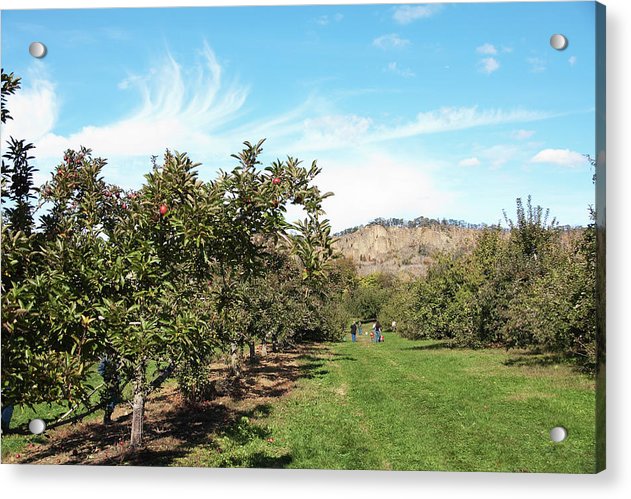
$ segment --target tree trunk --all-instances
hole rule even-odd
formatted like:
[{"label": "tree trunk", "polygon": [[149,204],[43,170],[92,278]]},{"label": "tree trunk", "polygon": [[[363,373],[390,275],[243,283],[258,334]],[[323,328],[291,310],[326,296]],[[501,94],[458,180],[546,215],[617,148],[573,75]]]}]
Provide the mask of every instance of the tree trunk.
[{"label": "tree trunk", "polygon": [[234,341],[230,343],[230,371],[232,375],[237,378],[241,377],[240,365],[239,352],[239,345]]},{"label": "tree trunk", "polygon": [[266,336],[262,339],[261,350],[261,356],[263,357],[267,356],[267,340]]},{"label": "tree trunk", "polygon": [[145,392],[145,366],[143,361],[136,369],[133,388],[134,388],[133,404],[132,405],[133,409],[130,448],[139,448],[142,444],[144,418]]},{"label": "tree trunk", "polygon": [[256,363],[257,358],[256,357],[255,347],[255,343],[253,340],[249,342],[249,361],[252,363]]}]

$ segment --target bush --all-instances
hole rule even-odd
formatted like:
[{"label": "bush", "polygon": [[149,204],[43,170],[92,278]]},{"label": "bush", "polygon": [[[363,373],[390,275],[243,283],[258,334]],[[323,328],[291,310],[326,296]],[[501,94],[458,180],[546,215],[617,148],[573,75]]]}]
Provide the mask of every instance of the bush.
[{"label": "bush", "polygon": [[506,217],[510,229],[507,233],[494,226],[481,231],[472,254],[462,255],[437,255],[426,276],[416,281],[401,296],[391,298],[389,309],[400,307],[402,317],[399,321],[401,334],[409,338],[449,339],[453,345],[469,347],[498,346],[509,348],[524,348],[558,353],[575,359],[588,370],[595,367],[596,335],[595,281],[596,243],[594,227],[561,231],[554,220],[548,224],[548,213],[538,206],[533,208],[529,197],[526,207],[517,199],[517,221],[513,222]]}]

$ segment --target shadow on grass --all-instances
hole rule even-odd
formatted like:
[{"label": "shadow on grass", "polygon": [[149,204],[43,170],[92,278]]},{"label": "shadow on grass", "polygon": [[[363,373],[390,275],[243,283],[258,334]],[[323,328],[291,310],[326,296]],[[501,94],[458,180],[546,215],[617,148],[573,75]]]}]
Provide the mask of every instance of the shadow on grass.
[{"label": "shadow on grass", "polygon": [[566,364],[569,362],[562,355],[556,354],[547,354],[524,352],[519,352],[521,353],[504,361],[503,364],[507,366],[528,367],[543,367],[560,364]]},{"label": "shadow on grass", "polygon": [[416,345],[408,347],[402,347],[401,350],[425,351],[432,350],[450,350],[454,348],[447,342],[441,342],[439,343],[433,343],[425,345]]},{"label": "shadow on grass", "polygon": [[[191,406],[184,403],[174,390],[160,392],[153,395],[148,402],[143,437],[144,447],[134,451],[127,449],[131,420],[131,415],[120,416],[108,426],[96,422],[62,428],[51,434],[47,443],[36,447],[21,459],[22,463],[52,462],[62,464],[167,466],[174,464],[178,459],[188,457],[196,446],[210,446],[221,452],[216,438],[227,437],[240,446],[253,441],[267,439],[271,434],[267,428],[251,423],[248,418],[263,418],[271,413],[274,399],[279,398],[287,393],[299,379],[325,376],[329,372],[322,368],[328,358],[326,350],[319,348],[304,348],[293,352],[293,359],[301,362],[285,361],[285,357],[271,355],[258,363],[245,368],[243,379],[236,390],[223,397]],[[270,456],[257,450],[251,454],[226,455],[221,466],[275,468],[285,467],[292,462],[292,455]],[[228,370],[217,369],[216,376],[225,376]]]},{"label": "shadow on grass", "polygon": [[323,378],[325,376],[329,373],[329,371],[324,369],[319,369],[319,370],[308,373],[306,373],[303,377],[307,379]]},{"label": "shadow on grass", "polygon": [[269,456],[264,454],[260,452],[258,452],[249,457],[249,467],[256,468],[285,468],[291,463],[293,459],[290,454],[286,454],[281,456],[275,457]]},{"label": "shadow on grass", "polygon": [[331,359],[329,359],[333,362],[342,361],[351,361],[355,362],[358,360],[354,357],[352,357],[348,355],[335,353],[333,354]]}]

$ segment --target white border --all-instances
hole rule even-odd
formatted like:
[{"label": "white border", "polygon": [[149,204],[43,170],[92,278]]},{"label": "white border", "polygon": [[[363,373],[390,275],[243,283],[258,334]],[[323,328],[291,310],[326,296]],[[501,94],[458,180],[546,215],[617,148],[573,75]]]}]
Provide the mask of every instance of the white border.
[{"label": "white border", "polygon": [[[179,499],[213,497],[262,499],[267,498],[355,497],[392,499],[399,496],[460,497],[475,499],[510,498],[610,498],[627,497],[631,488],[630,390],[626,382],[631,379],[631,362],[625,357],[631,354],[631,329],[626,311],[629,299],[624,293],[631,278],[628,246],[631,197],[627,190],[631,173],[631,154],[623,145],[631,133],[628,118],[631,114],[629,91],[631,87],[629,56],[624,50],[631,49],[631,2],[627,0],[607,0],[607,7],[607,158],[608,162],[607,227],[608,248],[607,387],[608,451],[607,470],[599,475],[552,475],[410,472],[344,472],[334,471],[141,468],[110,468],[79,466],[60,467],[48,466],[0,465],[0,489],[5,498],[38,497],[42,499],[84,497],[116,499],[133,495],[140,497],[167,497]],[[253,5],[257,2],[193,0],[178,2],[163,0],[0,0],[0,9],[205,6],[216,5]],[[314,4],[399,3],[384,1],[322,0],[315,2],[276,0],[262,3],[267,5]]]}]

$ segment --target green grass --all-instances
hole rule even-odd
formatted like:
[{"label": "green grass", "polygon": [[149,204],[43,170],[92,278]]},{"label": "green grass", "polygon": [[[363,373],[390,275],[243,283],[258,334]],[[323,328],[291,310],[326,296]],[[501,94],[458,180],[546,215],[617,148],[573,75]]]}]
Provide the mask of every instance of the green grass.
[{"label": "green grass", "polygon": [[[566,365],[546,362],[544,357],[493,350],[450,350],[433,341],[409,341],[388,332],[383,344],[370,343],[367,336],[361,336],[356,344],[348,341],[332,345],[328,352],[303,359],[310,367],[291,394],[270,406],[261,407],[204,445],[194,447],[176,464],[192,466],[286,467],[293,468],[537,472],[588,473],[594,472],[595,450],[595,396],[593,380]],[[549,430],[558,424],[568,428],[568,440],[554,444],[549,437]]]}]

